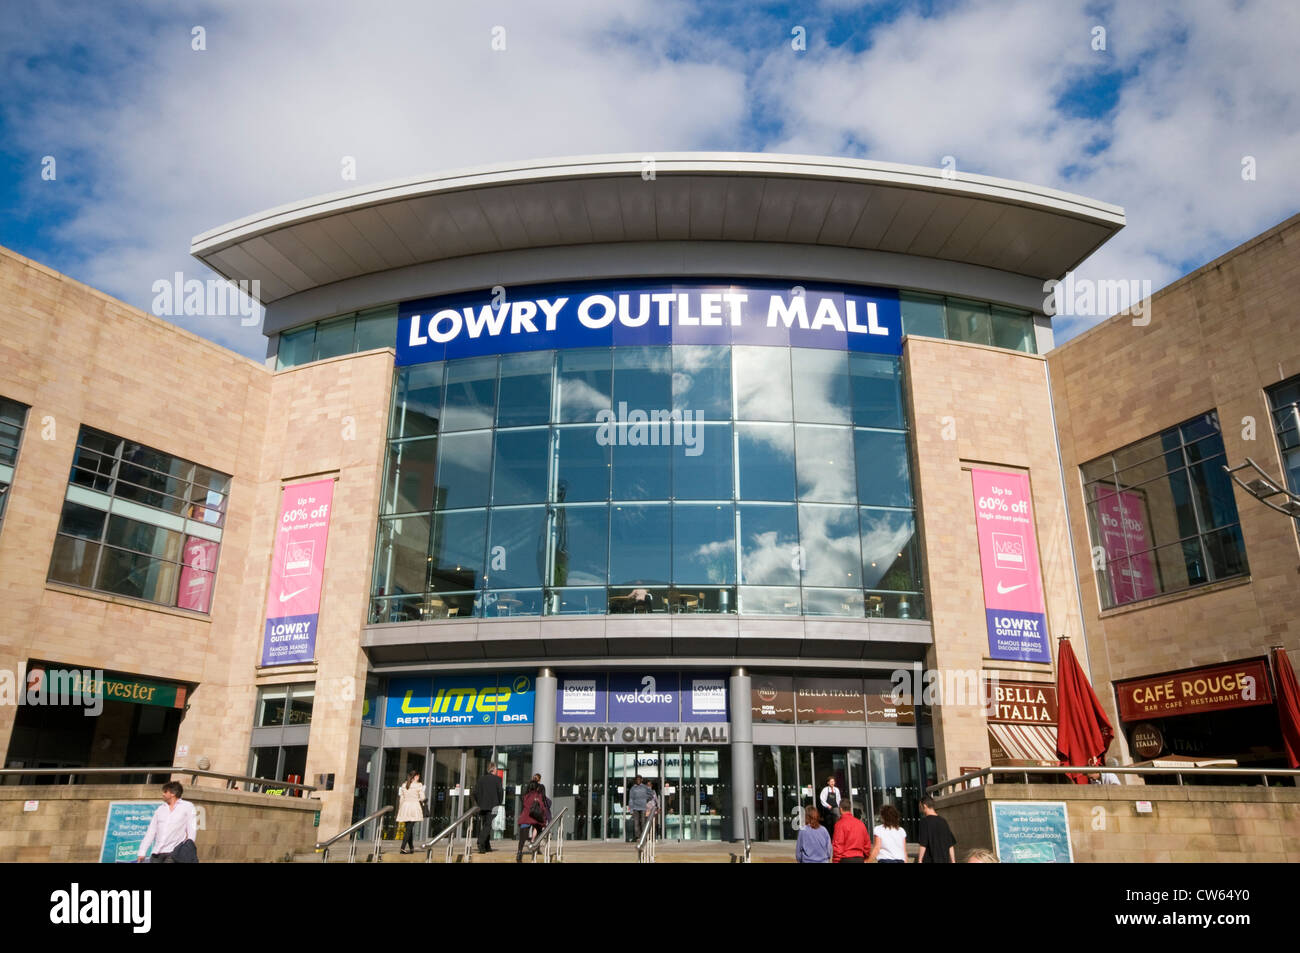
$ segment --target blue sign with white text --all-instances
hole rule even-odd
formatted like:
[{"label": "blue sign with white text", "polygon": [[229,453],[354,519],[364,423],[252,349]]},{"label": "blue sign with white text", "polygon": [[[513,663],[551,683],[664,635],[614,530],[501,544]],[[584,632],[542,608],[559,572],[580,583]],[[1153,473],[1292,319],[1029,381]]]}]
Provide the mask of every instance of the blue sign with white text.
[{"label": "blue sign with white text", "polygon": [[531,676],[524,674],[500,674],[489,673],[457,676],[393,678],[389,680],[385,716],[385,727],[409,727],[532,724],[536,691]]},{"label": "blue sign with white text", "polygon": [[793,286],[775,282],[734,284],[724,280],[670,281],[657,280],[540,285],[506,289],[496,296],[489,290],[412,301],[399,305],[396,364],[400,366],[475,356],[535,350],[668,344],[784,346],[847,350],[896,355],[901,354],[901,322],[898,291],[873,287],[822,285]]}]

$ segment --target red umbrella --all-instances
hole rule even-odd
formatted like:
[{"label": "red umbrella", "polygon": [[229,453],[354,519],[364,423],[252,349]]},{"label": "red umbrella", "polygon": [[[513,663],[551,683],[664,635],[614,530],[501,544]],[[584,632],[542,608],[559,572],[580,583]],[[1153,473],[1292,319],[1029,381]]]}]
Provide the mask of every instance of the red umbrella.
[{"label": "red umbrella", "polygon": [[1290,767],[1294,769],[1300,767],[1300,684],[1283,648],[1278,646],[1274,650],[1274,667],[1278,685],[1278,709],[1284,746]]},{"label": "red umbrella", "polygon": [[[1095,693],[1077,660],[1067,637],[1063,636],[1059,641],[1057,686],[1059,711],[1056,747],[1061,766],[1099,764],[1114,736],[1113,730]],[[1069,778],[1076,783],[1088,784],[1087,775],[1070,773]]]}]

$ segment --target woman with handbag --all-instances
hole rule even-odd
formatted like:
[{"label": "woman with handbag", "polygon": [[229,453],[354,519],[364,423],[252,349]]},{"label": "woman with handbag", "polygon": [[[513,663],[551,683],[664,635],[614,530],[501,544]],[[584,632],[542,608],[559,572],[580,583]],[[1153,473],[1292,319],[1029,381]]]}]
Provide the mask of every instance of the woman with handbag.
[{"label": "woman with handbag", "polygon": [[541,784],[535,780],[530,781],[523,799],[520,812],[517,819],[520,834],[517,851],[516,862],[522,862],[522,855],[525,843],[529,841],[549,823],[550,819]]},{"label": "woman with handbag", "polygon": [[415,824],[424,819],[425,788],[420,780],[420,773],[416,770],[411,770],[408,774],[406,782],[398,789],[399,801],[396,819],[398,823],[405,823],[405,829],[401,850],[402,854],[413,854],[413,843]]}]

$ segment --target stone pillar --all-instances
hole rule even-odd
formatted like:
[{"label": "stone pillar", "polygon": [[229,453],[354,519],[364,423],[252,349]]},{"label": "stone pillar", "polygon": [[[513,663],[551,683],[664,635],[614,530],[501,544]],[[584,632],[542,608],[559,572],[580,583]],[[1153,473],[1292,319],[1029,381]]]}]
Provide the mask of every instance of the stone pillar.
[{"label": "stone pillar", "polygon": [[745,811],[749,814],[749,835],[752,839],[756,830],[751,692],[751,678],[746,668],[738,667],[732,670],[729,683],[730,704],[732,817],[733,840],[742,840]]},{"label": "stone pillar", "polygon": [[554,798],[556,792],[555,763],[556,704],[557,681],[554,672],[548,668],[543,668],[538,671],[535,682],[535,707],[533,731],[532,767],[533,773],[540,773],[549,795]]}]

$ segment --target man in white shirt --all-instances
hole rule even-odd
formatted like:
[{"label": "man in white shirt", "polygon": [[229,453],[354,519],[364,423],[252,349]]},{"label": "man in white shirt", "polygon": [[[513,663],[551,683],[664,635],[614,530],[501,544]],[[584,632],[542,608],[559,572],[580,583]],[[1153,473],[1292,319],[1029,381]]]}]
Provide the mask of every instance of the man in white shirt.
[{"label": "man in white shirt", "polygon": [[821,820],[822,824],[833,839],[834,827],[839,815],[840,793],[836,787],[836,779],[833,775],[826,779],[826,785],[822,788],[819,796]]},{"label": "man in white shirt", "polygon": [[195,840],[197,817],[193,804],[182,799],[183,787],[179,782],[169,781],[162,785],[162,798],[165,803],[156,810],[147,832],[139,847],[137,862],[143,862],[149,846],[154,845],[151,863],[164,863],[172,861],[171,855],[182,842]]}]

